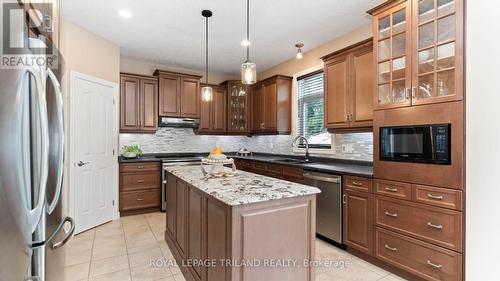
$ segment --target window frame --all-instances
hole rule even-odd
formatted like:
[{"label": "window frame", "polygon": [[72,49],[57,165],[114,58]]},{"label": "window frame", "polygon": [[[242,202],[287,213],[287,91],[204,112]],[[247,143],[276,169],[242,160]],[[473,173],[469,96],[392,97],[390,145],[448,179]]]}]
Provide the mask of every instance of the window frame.
[{"label": "window frame", "polygon": [[[299,117],[299,112],[301,112],[300,106],[306,104],[300,101],[312,101],[318,98],[319,94],[308,96],[301,98],[299,96],[299,81],[307,78],[313,76],[320,74],[324,75],[324,70],[325,69],[321,68],[316,70],[300,76],[296,77],[296,96],[295,100],[297,112],[296,117],[295,115],[296,120],[296,124],[295,129],[297,130],[296,134],[299,135],[299,126],[304,126],[304,122],[299,122],[300,118]],[[334,138],[330,137],[331,141],[330,144],[309,144],[309,148],[321,151],[321,153],[325,153],[332,149],[332,143]],[[301,140],[296,147],[302,150],[306,147],[305,143]],[[323,89],[323,93],[321,94],[324,98],[324,86]],[[324,119],[323,120],[323,127],[324,125]],[[324,112],[325,108],[322,108]],[[324,118],[324,113],[322,117]],[[323,106],[324,107],[324,103]]]}]

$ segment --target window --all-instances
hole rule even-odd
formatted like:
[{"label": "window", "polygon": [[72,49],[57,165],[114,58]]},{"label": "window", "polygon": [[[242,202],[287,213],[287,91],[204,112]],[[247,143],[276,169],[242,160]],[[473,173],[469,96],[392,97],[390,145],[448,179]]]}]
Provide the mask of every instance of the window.
[{"label": "window", "polygon": [[[298,108],[297,133],[304,136],[308,139],[310,147],[317,148],[331,148],[331,135],[324,127],[324,109],[323,86],[323,71],[321,70],[297,78],[298,88],[297,96]],[[299,146],[304,147],[303,142]]]}]

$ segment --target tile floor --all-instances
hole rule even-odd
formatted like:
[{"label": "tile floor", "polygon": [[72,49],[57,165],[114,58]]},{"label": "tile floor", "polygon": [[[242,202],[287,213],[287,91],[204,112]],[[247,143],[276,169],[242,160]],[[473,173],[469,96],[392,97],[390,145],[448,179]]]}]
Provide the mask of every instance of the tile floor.
[{"label": "tile floor", "polygon": [[[139,215],[122,218],[77,235],[72,238],[65,247],[66,255],[64,275],[66,281],[185,281],[178,266],[169,264],[165,267],[155,267],[150,265],[151,260],[173,259],[172,254],[163,238],[166,220],[164,213],[150,213],[152,214]],[[355,281],[401,281],[405,280],[383,270],[322,241],[317,239],[317,246],[316,250],[318,259],[341,261],[346,265],[342,267],[317,267],[316,281],[323,281]]]}]

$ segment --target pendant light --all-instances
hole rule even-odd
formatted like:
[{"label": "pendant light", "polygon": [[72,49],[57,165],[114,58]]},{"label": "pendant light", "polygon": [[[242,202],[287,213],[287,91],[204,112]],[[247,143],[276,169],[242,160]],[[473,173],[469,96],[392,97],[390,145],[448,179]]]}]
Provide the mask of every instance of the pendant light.
[{"label": "pendant light", "polygon": [[299,60],[303,58],[303,56],[301,48],[305,47],[304,46],[304,44],[302,43],[298,43],[294,46],[297,48],[298,48],[296,56],[296,59],[300,59]]},{"label": "pendant light", "polygon": [[205,70],[205,85],[202,89],[201,93],[202,95],[201,97],[203,102],[208,102],[212,101],[213,97],[212,89],[208,84],[208,69],[209,59],[208,46],[209,42],[208,27],[208,19],[212,16],[212,12],[209,10],[203,10],[202,12],[202,16],[205,17],[206,21],[206,50],[205,57],[206,61]]},{"label": "pendant light", "polygon": [[246,57],[247,55],[246,60],[241,66],[241,76],[242,84],[248,85],[256,83],[257,79],[256,66],[256,64],[250,61],[249,56],[250,41],[249,36],[249,0],[247,0],[247,35],[246,42],[248,42],[247,46],[246,47]]}]

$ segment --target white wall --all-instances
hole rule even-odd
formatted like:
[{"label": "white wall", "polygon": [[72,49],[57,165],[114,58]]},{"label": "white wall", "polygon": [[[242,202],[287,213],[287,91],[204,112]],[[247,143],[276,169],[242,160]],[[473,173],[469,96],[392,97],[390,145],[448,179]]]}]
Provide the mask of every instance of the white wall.
[{"label": "white wall", "polygon": [[500,255],[500,185],[498,184],[500,172],[500,131],[498,127],[500,119],[500,73],[499,69],[500,61],[500,53],[497,49],[500,45],[500,25],[498,21],[500,17],[500,1],[486,0],[468,0],[467,5],[466,42],[466,93],[467,97],[466,140],[467,165],[466,231],[466,277],[468,281],[498,280]]},{"label": "white wall", "polygon": [[[119,84],[120,60],[120,48],[115,44],[63,18],[60,27],[60,50],[65,62],[65,66],[62,81],[62,86],[64,98],[66,138],[68,144],[72,141],[70,137],[71,133],[71,115],[70,108],[71,96],[70,89],[71,85],[69,80],[71,71],[75,71]],[[69,186],[70,180],[70,146],[67,144],[65,154],[65,162],[63,199],[63,209],[66,214],[70,214],[73,207],[70,201],[70,190]]]}]

